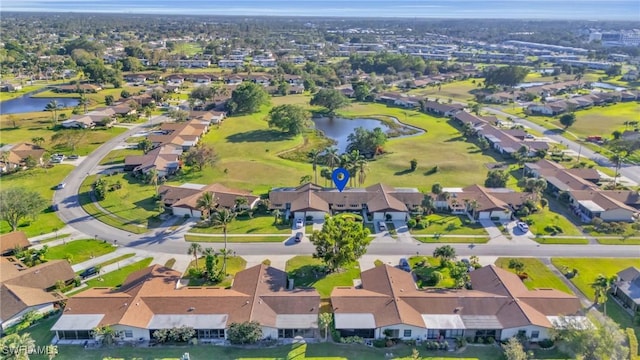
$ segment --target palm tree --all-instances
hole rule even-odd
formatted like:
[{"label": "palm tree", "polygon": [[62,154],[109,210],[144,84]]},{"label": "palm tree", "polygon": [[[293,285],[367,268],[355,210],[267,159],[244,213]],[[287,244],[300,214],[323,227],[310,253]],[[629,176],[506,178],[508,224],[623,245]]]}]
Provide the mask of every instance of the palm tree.
[{"label": "palm tree", "polygon": [[95,336],[100,337],[100,340],[102,344],[111,345],[116,335],[116,333],[114,329],[110,326],[108,325],[104,325],[106,326],[98,327],[94,328],[93,331]]},{"label": "palm tree", "polygon": [[206,218],[211,222],[211,216],[212,210],[217,206],[217,200],[214,193],[210,191],[207,191],[202,194],[200,198],[198,198],[196,205],[197,207],[206,211]]},{"label": "palm tree", "polygon": [[326,168],[323,167],[320,172],[321,177],[323,177],[325,182],[325,188],[327,185],[327,180],[330,179],[332,174],[331,173],[330,169]]},{"label": "palm tree", "polygon": [[157,170],[155,169],[157,168],[152,168],[149,172],[147,176],[148,176],[148,180],[150,184],[153,184],[155,188],[155,193],[157,197],[158,194],[158,187],[159,175]]},{"label": "palm tree", "polygon": [[318,323],[320,327],[324,329],[324,341],[326,342],[328,338],[328,329],[333,319],[332,318],[332,314],[328,312],[323,312],[325,313],[320,313],[319,316]]},{"label": "palm tree", "polygon": [[39,147],[43,144],[45,140],[44,138],[39,136],[40,137],[33,137],[31,140],[35,145]]},{"label": "palm tree", "polygon": [[2,354],[6,354],[8,356],[2,358],[10,359],[14,359],[19,360],[24,359],[28,360],[30,354],[35,346],[35,341],[31,337],[29,333],[25,333],[21,335],[15,333],[0,339],[0,349],[3,349]]},{"label": "palm tree", "polygon": [[89,99],[83,94],[82,94],[78,102],[79,107],[80,105],[83,106],[84,111],[85,115],[88,111],[87,106],[88,108],[89,103]]},{"label": "palm tree", "polygon": [[319,157],[321,153],[320,151],[316,149],[312,149],[309,153],[308,155],[312,162],[312,168],[314,172],[315,178],[315,184],[317,184],[318,183],[317,164]]},{"label": "palm tree", "polygon": [[350,174],[351,186],[354,186],[356,181],[356,172],[358,169],[358,162],[360,159],[364,159],[364,157],[360,154],[359,150],[352,150],[348,155],[348,170]]},{"label": "palm tree", "polygon": [[61,109],[61,105],[58,101],[54,99],[49,102],[45,107],[45,111],[51,111],[53,114],[53,119],[54,125],[57,125],[58,115],[58,110]]},{"label": "palm tree", "polygon": [[603,312],[606,317],[606,303],[608,298],[608,294],[611,287],[615,282],[618,279],[614,276],[608,278],[600,273],[591,285],[594,290],[595,294],[595,304],[603,304]]},{"label": "palm tree", "polygon": [[368,163],[366,159],[362,158],[356,162],[358,174],[358,183],[361,187],[363,185],[366,179],[366,173],[368,169]]},{"label": "palm tree", "polygon": [[191,243],[190,247],[188,249],[188,255],[193,255],[195,260],[195,265],[197,269],[198,267],[198,255],[202,250],[202,248],[200,244],[196,243]]},{"label": "palm tree", "polygon": [[278,209],[274,209],[272,213],[274,216],[274,224],[277,225],[282,215],[282,212]]},{"label": "palm tree", "polygon": [[325,164],[333,171],[335,167],[339,162],[340,161],[340,157],[338,153],[338,149],[334,147],[332,147],[325,149],[324,154],[324,156]]},{"label": "palm tree", "polygon": [[224,242],[223,265],[222,270],[223,274],[226,274],[226,268],[227,252],[226,254],[227,246],[227,231],[228,225],[236,218],[236,213],[232,213],[227,209],[221,209],[220,211],[216,212],[214,217],[212,218],[212,222],[214,226],[223,228]]},{"label": "palm tree", "polygon": [[441,263],[443,263],[451,260],[455,258],[456,254],[455,250],[452,246],[448,245],[443,245],[445,246],[438,247],[434,250],[433,255],[435,257],[440,259]]},{"label": "palm tree", "polygon": [[609,158],[615,165],[615,172],[613,188],[615,189],[617,186],[617,181],[619,174],[619,172],[623,162],[627,160],[628,156],[630,155],[630,151],[628,151],[623,149],[619,149],[615,151],[614,152]]}]

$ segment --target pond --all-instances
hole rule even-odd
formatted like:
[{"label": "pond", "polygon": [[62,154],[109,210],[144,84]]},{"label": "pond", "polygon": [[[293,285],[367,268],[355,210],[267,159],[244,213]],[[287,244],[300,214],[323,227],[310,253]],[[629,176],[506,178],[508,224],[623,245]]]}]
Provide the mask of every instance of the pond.
[{"label": "pond", "polygon": [[[357,118],[351,119],[338,117],[334,118],[321,117],[315,118],[311,118],[315,125],[315,128],[323,132],[326,137],[335,141],[335,146],[340,153],[345,153],[348,143],[347,137],[354,132],[357,127],[362,127],[368,130],[372,130],[378,127],[382,129],[385,133],[389,134],[391,129],[388,125],[381,121],[375,119]],[[394,131],[395,138],[400,137],[417,135],[425,132],[421,129],[402,124],[400,129]],[[395,119],[393,120],[397,123],[400,123]],[[395,136],[399,134],[405,134],[400,136]]]},{"label": "pond", "polygon": [[55,100],[63,107],[75,107],[79,103],[78,99],[72,98],[39,98],[26,96],[22,96],[17,98],[0,102],[0,114],[13,114],[20,113],[44,111],[47,104],[53,100]]}]

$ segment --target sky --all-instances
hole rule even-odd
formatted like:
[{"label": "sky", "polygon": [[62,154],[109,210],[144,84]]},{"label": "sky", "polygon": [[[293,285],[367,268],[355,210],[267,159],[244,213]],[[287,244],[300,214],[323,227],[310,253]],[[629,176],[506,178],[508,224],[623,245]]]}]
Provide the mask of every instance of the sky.
[{"label": "sky", "polygon": [[436,18],[515,18],[540,19],[620,20],[640,21],[640,0],[296,0],[134,0],[0,0],[0,12],[12,11],[33,12],[81,12],[114,13],[169,14],[274,16],[375,17]]}]

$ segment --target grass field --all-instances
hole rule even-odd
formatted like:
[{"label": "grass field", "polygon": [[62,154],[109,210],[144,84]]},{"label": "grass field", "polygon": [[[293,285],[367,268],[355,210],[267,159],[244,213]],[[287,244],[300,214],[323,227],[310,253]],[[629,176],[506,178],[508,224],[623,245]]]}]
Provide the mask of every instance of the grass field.
[{"label": "grass field", "polygon": [[487,233],[479,223],[474,223],[464,224],[464,220],[468,220],[468,217],[455,215],[431,214],[430,215],[424,216],[422,222],[428,222],[429,225],[423,229],[415,229],[411,230],[412,234],[420,235],[425,234],[464,235],[487,235]]},{"label": "grass field", "polygon": [[141,155],[145,154],[140,150],[134,149],[119,149],[117,150],[113,150],[106,155],[99,163],[99,165],[111,165],[124,164],[125,158],[131,155]]},{"label": "grass field", "polygon": [[427,97],[432,100],[437,98],[441,102],[446,103],[450,99],[461,102],[469,102],[474,100],[474,95],[469,91],[476,89],[480,89],[477,84],[482,83],[484,79],[468,79],[461,81],[455,81],[450,83],[442,84],[441,88],[435,87],[428,87],[420,89],[414,89],[409,91],[408,94]]},{"label": "grass field", "polygon": [[154,259],[150,257],[135,263],[125,266],[118,270],[104,274],[96,278],[94,278],[86,282],[89,288],[96,287],[118,287],[123,283],[127,276],[136,271],[145,268],[149,266]]},{"label": "grass field", "polygon": [[353,280],[360,277],[360,270],[357,263],[333,273],[327,274],[323,271],[325,267],[324,263],[319,259],[315,259],[310,256],[304,255],[300,255],[292,258],[287,261],[285,270],[294,281],[294,287],[314,287],[323,299],[328,299],[334,287],[339,286],[353,286]]},{"label": "grass field", "polygon": [[562,233],[557,234],[564,236],[583,236],[581,232],[574,224],[561,214],[550,211],[547,207],[526,217],[533,222],[530,226],[530,230],[533,234],[542,236],[551,234],[553,229],[549,228],[549,226],[557,226],[562,229]]},{"label": "grass field", "polygon": [[[524,282],[528,289],[537,289],[550,288],[559,290],[570,294],[574,294],[560,279],[539,260],[534,258],[515,258],[520,261],[525,265],[524,272],[528,274],[528,278]],[[512,272],[515,273],[515,270],[508,268],[509,262],[511,258],[498,258],[494,264],[499,267]]]},{"label": "grass field", "polygon": [[81,240],[75,240],[62,245],[55,246],[49,248],[45,256],[47,260],[61,259],[65,259],[69,258],[71,264],[77,264],[88,260],[92,258],[101,256],[112,252],[116,250],[116,247],[104,241],[91,239],[85,239]]},{"label": "grass field", "polygon": [[629,238],[622,237],[618,238],[599,238],[595,239],[601,244],[610,245],[640,245],[640,238]]},{"label": "grass field", "polygon": [[[53,188],[64,179],[73,168],[71,165],[66,165],[60,164],[48,169],[40,168],[25,171],[21,171],[13,174],[2,176],[0,188],[4,189],[16,187],[21,187],[29,190],[38,192],[45,200],[42,206],[44,210],[40,212],[34,221],[24,220],[20,223],[18,230],[23,231],[30,237],[53,232],[64,227],[64,223],[58,218],[55,212],[50,211],[49,206],[54,193]],[[10,232],[11,228],[5,220],[0,223],[0,233]]]},{"label": "grass field", "polygon": [[540,244],[572,244],[581,245],[588,244],[589,240],[585,238],[558,238],[550,236],[551,237],[546,237],[540,236],[533,239]]},{"label": "grass field", "polygon": [[[40,146],[52,152],[58,152],[68,154],[74,153],[80,155],[87,155],[108,140],[126,131],[126,129],[115,127],[108,129],[103,128],[86,131],[86,135],[79,140],[74,151],[66,143],[56,143],[52,142],[52,136],[59,132],[77,132],[80,130],[53,130],[52,118],[52,114],[48,112],[35,112],[31,113],[13,114],[0,117],[0,129],[2,129],[2,136],[1,143],[4,144],[24,142],[31,142],[33,138],[41,137],[46,141]],[[67,118],[71,115],[71,111],[69,110],[59,112],[59,114],[66,114]]]},{"label": "grass field", "polygon": [[609,258],[553,258],[552,262],[556,267],[562,271],[563,267],[570,269],[577,269],[579,274],[570,280],[590,299],[594,299],[594,290],[590,285],[600,273],[608,277],[615,275],[618,272],[628,267],[633,266],[640,268],[640,259],[627,259],[619,258],[615,259]]},{"label": "grass field", "polygon": [[[234,275],[240,271],[244,270],[246,267],[246,262],[242,257],[236,256],[227,256],[227,263],[226,272],[228,276],[220,282],[214,283],[209,282],[204,279],[199,279],[189,278],[189,286],[210,286],[227,287],[231,285]],[[205,272],[206,268],[205,256],[198,257],[197,266],[196,265],[196,261],[191,261],[184,274],[189,274],[189,269],[197,268]],[[218,270],[222,270],[223,260],[221,256],[217,256],[218,263],[216,267]]]},{"label": "grass field", "polygon": [[475,243],[477,244],[486,243],[489,241],[489,237],[443,237],[436,235],[431,236],[416,236],[415,239],[423,243]]},{"label": "grass field", "polygon": [[[291,226],[283,224],[274,225],[274,217],[270,215],[259,215],[252,218],[246,216],[238,217],[228,225],[227,234],[291,234]],[[193,227],[190,231],[190,233],[201,233],[222,234],[223,232],[221,227]]]}]

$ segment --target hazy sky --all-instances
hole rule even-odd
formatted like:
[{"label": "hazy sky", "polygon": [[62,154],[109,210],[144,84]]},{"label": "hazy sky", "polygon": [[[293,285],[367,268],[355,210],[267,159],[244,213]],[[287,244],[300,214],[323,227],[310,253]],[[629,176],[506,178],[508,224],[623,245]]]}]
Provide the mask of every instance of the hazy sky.
[{"label": "hazy sky", "polygon": [[640,0],[296,0],[135,0],[0,0],[0,11],[63,12],[92,12],[211,15],[251,15],[300,16],[381,17],[452,18],[522,18],[545,19],[623,20],[640,21]]}]

